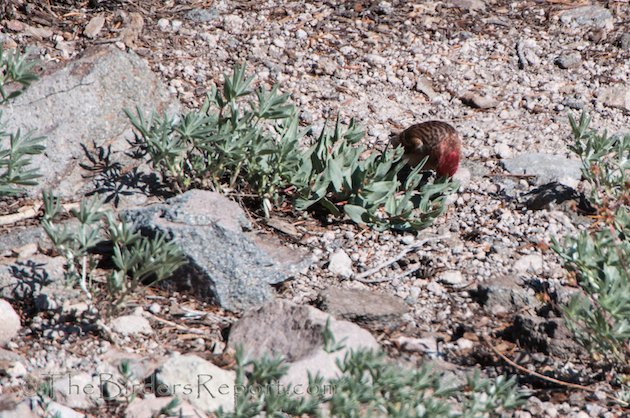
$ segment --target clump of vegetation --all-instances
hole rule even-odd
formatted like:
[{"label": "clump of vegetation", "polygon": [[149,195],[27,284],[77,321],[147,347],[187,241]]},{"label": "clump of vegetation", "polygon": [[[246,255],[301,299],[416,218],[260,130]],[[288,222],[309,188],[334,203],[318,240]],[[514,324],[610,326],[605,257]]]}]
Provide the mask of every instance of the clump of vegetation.
[{"label": "clump of vegetation", "polygon": [[429,225],[444,209],[444,196],[457,187],[447,180],[422,185],[421,165],[403,179],[400,174],[406,164],[402,160],[402,151],[375,152],[364,158],[367,149],[358,142],[364,134],[352,122],[344,129],[338,120],[333,131],[323,130],[311,146],[304,149],[299,144],[309,129],[300,129],[296,109],[289,102],[289,94],[279,94],[277,85],[270,90],[250,88],[252,77],[246,77],[244,67],[236,66],[231,76],[225,75],[223,89],[212,88],[202,108],[177,118],[154,114],[147,119],[138,108],[135,114],[127,113],[136,131],[136,146],[140,152],[149,156],[152,166],[177,193],[192,188],[206,188],[255,196],[261,203],[265,216],[285,201],[293,202],[297,210],[324,209],[336,216],[348,215],[353,221],[382,229],[390,228],[418,230]]},{"label": "clump of vegetation", "polygon": [[70,209],[69,214],[78,222],[61,225],[55,221],[64,211],[59,199],[50,193],[44,193],[44,214],[42,222],[45,231],[55,247],[66,259],[66,271],[67,281],[73,285],[78,284],[88,300],[92,301],[93,279],[93,272],[96,265],[95,252],[98,245],[107,241],[112,247],[114,269],[107,279],[107,290],[108,306],[112,309],[119,307],[127,297],[137,291],[142,285],[153,284],[167,278],[187,260],[176,244],[159,234],[151,238],[142,236],[133,225],[119,220],[108,210],[104,209],[100,200],[88,199],[81,201],[79,208]]},{"label": "clump of vegetation", "polygon": [[338,120],[332,133],[323,131],[313,146],[303,152],[299,170],[293,178],[293,183],[297,189],[295,203],[296,209],[305,210],[317,205],[323,207],[336,216],[346,214],[356,223],[369,225],[378,229],[419,230],[429,225],[444,211],[444,197],[456,189],[455,184],[445,179],[438,182],[421,184],[423,177],[421,172],[422,164],[417,166],[401,181],[401,172],[407,164],[402,159],[403,149],[387,150],[383,153],[373,152],[363,160],[362,156],[368,151],[364,145],[358,143],[364,134],[351,122],[347,129],[342,129]]},{"label": "clump of vegetation", "polygon": [[388,361],[384,354],[372,351],[350,351],[337,364],[342,374],[337,377],[326,381],[320,376],[309,376],[308,396],[299,396],[307,390],[279,385],[279,380],[286,374],[287,366],[280,358],[265,358],[255,361],[247,361],[242,350],[237,350],[236,401],[234,412],[217,411],[219,417],[245,418],[264,415],[269,416],[320,416],[353,417],[376,416],[453,418],[458,417],[480,417],[494,415],[516,408],[523,403],[523,396],[516,388],[515,380],[500,377],[495,380],[481,379],[478,374],[469,377],[465,385],[453,385],[440,373],[427,366],[417,369],[407,369]]},{"label": "clump of vegetation", "polygon": [[575,141],[571,149],[581,158],[583,175],[590,187],[590,199],[597,212],[594,223],[587,230],[566,238],[563,244],[554,241],[554,249],[563,261],[566,267],[576,279],[580,289],[565,308],[564,312],[569,326],[577,338],[598,358],[609,358],[627,370],[630,365],[630,243],[630,134],[623,137],[610,137],[605,133],[601,134],[589,129],[590,118],[583,113],[579,121],[570,119]]},{"label": "clump of vegetation", "polygon": [[[19,129],[15,132],[6,132],[6,126],[2,121],[2,112],[0,110],[0,197],[14,195],[20,191],[20,186],[36,185],[36,179],[40,177],[37,169],[30,167],[31,156],[44,152],[43,137],[36,137],[29,133],[22,133]],[[24,54],[16,52],[6,52],[0,46],[0,107],[23,93],[37,77],[32,71],[33,65]]]}]

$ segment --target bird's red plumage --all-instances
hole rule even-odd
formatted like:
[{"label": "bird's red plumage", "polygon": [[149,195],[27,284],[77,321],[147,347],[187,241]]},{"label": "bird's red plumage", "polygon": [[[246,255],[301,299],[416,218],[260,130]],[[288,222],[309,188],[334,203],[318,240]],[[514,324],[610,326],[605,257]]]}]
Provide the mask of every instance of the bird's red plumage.
[{"label": "bird's red plumage", "polygon": [[415,166],[426,157],[429,157],[424,167],[424,169],[434,170],[441,176],[453,176],[458,169],[461,158],[461,145],[458,133],[452,126],[444,122],[438,121],[429,121],[413,125],[402,132],[393,138],[392,142],[394,146],[401,145],[405,148],[405,157],[411,166]]}]

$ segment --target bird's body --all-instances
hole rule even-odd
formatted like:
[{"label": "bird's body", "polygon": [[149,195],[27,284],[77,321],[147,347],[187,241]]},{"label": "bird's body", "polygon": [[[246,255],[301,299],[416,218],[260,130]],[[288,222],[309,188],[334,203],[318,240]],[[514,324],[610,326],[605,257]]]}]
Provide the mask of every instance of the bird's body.
[{"label": "bird's body", "polygon": [[439,121],[429,121],[417,124],[411,126],[392,138],[392,145],[397,146],[402,145],[405,151],[404,155],[409,165],[414,166],[418,165],[426,156],[428,158],[424,168],[436,171],[439,176],[453,176],[458,169],[461,158],[461,143],[458,132],[451,126],[447,123]]}]

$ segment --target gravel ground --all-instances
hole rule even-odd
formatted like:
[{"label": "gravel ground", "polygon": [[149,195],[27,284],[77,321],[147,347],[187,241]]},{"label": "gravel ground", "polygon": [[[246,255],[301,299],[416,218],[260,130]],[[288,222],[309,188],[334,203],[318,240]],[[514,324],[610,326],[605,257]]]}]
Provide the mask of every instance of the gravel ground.
[{"label": "gravel ground", "polygon": [[[100,2],[100,8],[73,8],[60,2],[51,11],[37,6],[30,17],[33,27],[47,22],[50,32],[38,37],[21,30],[11,30],[6,20],[0,39],[5,45],[28,45],[47,62],[67,62],[91,44],[110,42],[144,56],[186,107],[198,108],[210,83],[218,83],[234,63],[244,62],[262,84],[280,83],[301,110],[301,121],[319,130],[326,119],[339,114],[344,122],[354,117],[366,130],[365,142],[382,150],[391,134],[412,123],[434,119],[449,121],[463,136],[465,161],[458,176],[463,186],[451,202],[447,214],[416,236],[386,232],[380,233],[343,223],[319,224],[310,221],[296,228],[303,234],[298,245],[309,247],[321,262],[279,290],[280,296],[302,303],[313,303],[319,291],[329,286],[375,289],[402,297],[410,306],[403,329],[381,335],[381,342],[393,352],[412,362],[428,354],[402,349],[400,336],[430,338],[445,344],[442,360],[462,366],[499,364],[478,336],[482,334],[506,337],[498,345],[520,364],[557,371],[555,377],[571,377],[580,383],[605,385],[597,369],[591,368],[582,353],[574,353],[570,360],[520,347],[505,332],[517,314],[540,315],[536,304],[548,294],[561,303],[571,291],[570,282],[550,247],[551,238],[571,234],[589,224],[571,205],[553,205],[543,210],[528,210],[521,197],[536,187],[534,177],[512,175],[503,169],[502,159],[537,152],[569,157],[570,129],[567,116],[585,110],[592,116],[592,127],[618,134],[629,131],[630,96],[630,7],[627,1],[596,2],[592,9],[579,9],[584,2],[556,1],[478,1],[375,2],[221,1],[139,1],[135,5]],[[545,385],[526,376],[522,379],[537,395],[518,416],[621,416],[619,411],[596,396]],[[397,255],[416,240],[432,236],[443,236],[370,276],[373,284],[341,277],[326,266],[331,254],[341,249],[348,255],[357,274]],[[480,285],[495,286],[520,280],[532,286],[518,288],[527,302],[515,307],[481,305],[474,291]],[[144,25],[137,39],[125,40],[119,27],[140,12]],[[106,18],[103,29],[91,39],[83,35],[84,26],[97,14]],[[514,371],[508,367],[486,368],[488,374]]]}]

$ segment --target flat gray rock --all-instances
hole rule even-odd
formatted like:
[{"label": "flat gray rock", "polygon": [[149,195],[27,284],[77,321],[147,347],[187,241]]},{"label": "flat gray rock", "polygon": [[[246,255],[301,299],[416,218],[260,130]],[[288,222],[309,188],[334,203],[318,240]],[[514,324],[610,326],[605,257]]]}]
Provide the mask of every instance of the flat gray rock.
[{"label": "flat gray rock", "polygon": [[309,260],[294,249],[287,248],[265,238],[248,232],[250,225],[242,209],[234,202],[219,193],[199,190],[193,190],[168,200],[163,204],[152,205],[142,209],[123,211],[123,217],[137,225],[147,233],[162,232],[177,242],[188,258],[188,268],[171,281],[176,287],[192,289],[201,298],[210,298],[225,310],[237,311],[260,305],[272,299],[274,293],[271,286],[287,280],[310,264]]},{"label": "flat gray rock", "polygon": [[531,175],[536,176],[536,184],[540,185],[555,182],[571,187],[575,188],[581,177],[581,170],[582,166],[580,161],[568,159],[562,156],[539,153],[525,153],[509,159],[501,160],[505,169],[512,174],[521,175]]},{"label": "flat gray rock", "polygon": [[[176,398],[172,397],[156,397],[150,394],[146,394],[143,398],[136,398],[131,401],[125,410],[124,418],[153,418],[162,414],[163,409]],[[188,402],[183,401],[179,400],[178,406],[172,409],[179,415],[176,416],[191,417],[200,417],[204,416],[203,412],[195,408]]]},{"label": "flat gray rock", "polygon": [[235,372],[224,370],[205,360],[195,355],[183,355],[173,354],[157,369],[151,379],[155,382],[158,396],[172,395],[189,402],[195,407],[207,413],[212,412],[221,407],[227,412],[234,410],[235,394]]},{"label": "flat gray rock", "polygon": [[408,312],[408,307],[403,300],[396,296],[368,290],[354,289],[328,288],[320,293],[318,299],[318,307],[337,318],[348,320],[373,330],[394,329],[403,324],[402,316]]},{"label": "flat gray rock", "polygon": [[0,253],[16,249],[25,245],[40,242],[46,235],[42,227],[40,226],[17,226],[11,228],[11,229],[3,232],[0,236]]},{"label": "flat gray rock", "polygon": [[28,301],[39,311],[62,311],[70,309],[75,305],[84,302],[85,297],[80,290],[68,285],[65,281],[64,273],[65,257],[50,257],[40,254],[36,254],[27,261],[0,266],[0,296],[10,301]]},{"label": "flat gray rock", "polygon": [[[340,372],[336,364],[336,360],[342,360],[350,350],[370,349],[377,350],[380,346],[369,332],[350,322],[337,319],[311,306],[300,306],[284,300],[276,300],[264,306],[246,313],[231,329],[228,344],[230,348],[243,347],[248,358],[258,359],[264,356],[273,357],[281,356],[288,362],[289,369],[280,382],[284,385],[290,384],[305,390],[308,384],[308,373],[314,376],[317,372],[325,379],[336,377]],[[338,347],[329,347],[329,352],[325,348],[324,332],[329,320],[329,329]]]},{"label": "flat gray rock", "polygon": [[110,324],[113,331],[122,335],[136,335],[141,334],[148,335],[153,333],[152,327],[147,319],[139,315],[125,315],[115,318]]},{"label": "flat gray rock", "polygon": [[608,9],[598,5],[588,5],[585,6],[569,9],[562,12],[559,16],[562,23],[573,26],[591,26],[599,28],[613,29],[614,20],[611,11]]},{"label": "flat gray rock", "polygon": [[[29,196],[39,197],[42,190],[52,189],[63,198],[73,198],[96,189],[106,193],[113,184],[106,184],[105,176],[95,183],[85,176],[91,173],[80,166],[94,166],[87,156],[98,159],[98,147],[111,148],[110,162],[120,161],[124,165],[131,160],[124,153],[130,147],[127,141],[130,137],[131,125],[123,110],[127,108],[133,111],[138,106],[145,111],[174,112],[178,107],[145,61],[133,53],[125,53],[114,47],[103,47],[89,50],[79,59],[50,74],[45,75],[4,110],[3,119],[8,124],[9,132],[20,128],[22,132],[33,131],[38,136],[45,136],[46,153],[33,157],[33,165],[39,168],[44,177],[38,180],[39,185],[28,189]],[[135,189],[129,184],[129,193]]]}]

